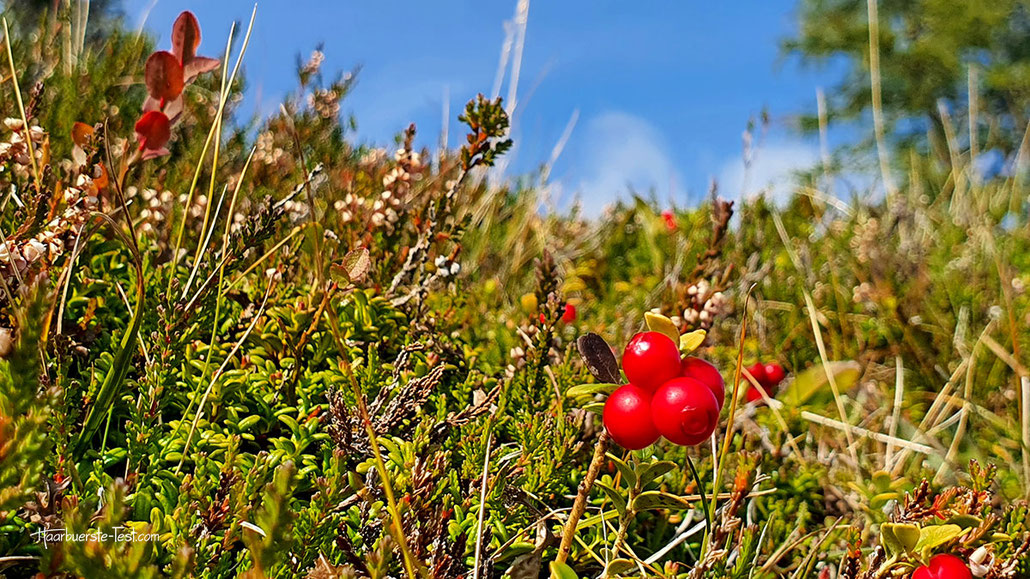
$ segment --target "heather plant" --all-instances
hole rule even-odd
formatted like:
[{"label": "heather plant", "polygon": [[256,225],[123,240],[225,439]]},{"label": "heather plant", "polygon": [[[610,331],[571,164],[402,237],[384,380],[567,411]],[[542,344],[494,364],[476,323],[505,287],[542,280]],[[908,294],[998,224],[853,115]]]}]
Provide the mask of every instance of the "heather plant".
[{"label": "heather plant", "polygon": [[576,208],[543,212],[533,181],[494,184],[485,174],[512,146],[506,103],[476,95],[458,116],[467,136],[458,150],[417,150],[415,126],[401,127],[393,150],[355,143],[339,104],[356,86],[357,73],[328,74],[320,49],[297,65],[298,87],[274,116],[236,119],[250,29],[205,31],[188,11],[171,24],[170,46],[160,47],[104,18],[102,33],[86,34],[74,11],[11,10],[17,26],[5,31],[0,204],[0,572],[15,576],[92,577],[734,577],[1025,577],[1030,571],[1030,409],[1026,188],[1019,176],[972,180],[968,153],[954,140],[948,156],[910,161],[904,186],[879,201],[839,201],[806,177],[784,206],[761,197],[733,202],[715,196],[696,208],[666,208],[641,197],[614,204],[600,219],[585,219]]}]

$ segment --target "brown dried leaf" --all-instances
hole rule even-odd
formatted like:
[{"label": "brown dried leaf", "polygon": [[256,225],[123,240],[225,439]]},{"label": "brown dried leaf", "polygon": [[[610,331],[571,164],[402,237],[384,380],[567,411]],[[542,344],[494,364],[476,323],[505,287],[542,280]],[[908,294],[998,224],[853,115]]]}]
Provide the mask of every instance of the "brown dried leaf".
[{"label": "brown dried leaf", "polygon": [[620,383],[620,367],[611,347],[602,337],[595,333],[588,333],[577,339],[577,347],[591,374],[602,383]]},{"label": "brown dried leaf", "polygon": [[331,269],[331,275],[340,281],[347,281],[353,283],[357,283],[363,280],[366,276],[371,266],[370,254],[368,249],[364,247],[348,252],[345,256],[340,264],[334,264]]}]

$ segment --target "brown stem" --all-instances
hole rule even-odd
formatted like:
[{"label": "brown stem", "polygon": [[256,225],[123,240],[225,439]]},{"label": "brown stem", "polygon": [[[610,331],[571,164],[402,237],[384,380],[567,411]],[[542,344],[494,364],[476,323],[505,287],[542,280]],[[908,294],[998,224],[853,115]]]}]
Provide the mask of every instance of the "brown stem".
[{"label": "brown stem", "polygon": [[603,430],[594,449],[594,454],[585,477],[581,482],[578,489],[578,493],[568,519],[563,530],[562,538],[557,557],[558,562],[564,563],[568,557],[579,521],[585,511],[587,499],[594,483],[599,473],[603,462],[610,438],[607,430]]}]

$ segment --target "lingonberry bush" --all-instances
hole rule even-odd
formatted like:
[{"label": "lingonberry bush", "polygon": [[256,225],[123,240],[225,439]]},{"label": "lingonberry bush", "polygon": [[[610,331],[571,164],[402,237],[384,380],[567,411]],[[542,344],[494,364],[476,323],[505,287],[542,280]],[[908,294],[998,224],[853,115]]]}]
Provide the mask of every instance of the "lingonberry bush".
[{"label": "lingonberry bush", "polygon": [[530,179],[497,185],[484,174],[511,146],[506,104],[477,95],[458,116],[467,136],[459,150],[417,150],[415,126],[401,127],[393,149],[357,144],[340,104],[355,87],[356,74],[323,72],[320,50],[298,64],[298,87],[269,118],[238,118],[249,30],[208,31],[187,11],[172,24],[169,47],[105,21],[103,33],[70,40],[79,16],[60,2],[56,14],[17,23],[4,37],[0,181],[0,572],[16,577],[616,577],[1016,578],[1030,576],[1030,379],[1027,374],[1030,250],[1025,183],[1017,177],[970,184],[958,153],[948,167],[915,158],[908,192],[873,203],[829,202],[803,183],[788,203],[710,201],[694,209],[669,208],[639,197],[613,206],[599,219],[539,210],[541,191]]}]

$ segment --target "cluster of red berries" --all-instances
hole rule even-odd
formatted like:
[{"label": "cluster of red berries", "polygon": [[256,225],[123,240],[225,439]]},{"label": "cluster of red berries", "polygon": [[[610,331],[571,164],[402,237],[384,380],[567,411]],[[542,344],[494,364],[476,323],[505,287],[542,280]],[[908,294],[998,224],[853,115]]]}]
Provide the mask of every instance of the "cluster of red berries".
[{"label": "cluster of red berries", "polygon": [[632,450],[641,449],[655,443],[661,435],[675,444],[690,446],[700,444],[709,438],[716,428],[724,400],[724,381],[719,371],[711,364],[697,357],[686,357],[681,360],[678,346],[670,337],[658,332],[650,331],[636,334],[630,341],[623,354],[622,366],[629,383],[618,388],[609,397],[603,410],[603,422],[612,439],[625,448]]},{"label": "cluster of red berries", "polygon": [[962,559],[954,555],[948,554],[938,554],[931,558],[928,565],[924,565],[917,568],[912,575],[912,579],[972,579],[973,575],[969,568]]},{"label": "cluster of red berries", "polygon": [[[776,362],[763,364],[759,362],[747,368],[748,372],[753,376],[758,383],[761,390],[765,392],[767,396],[774,397],[780,384],[784,379],[786,374],[784,368]],[[753,385],[747,390],[747,402],[759,402],[763,400],[761,392]],[[746,378],[745,382],[750,383]]]}]

